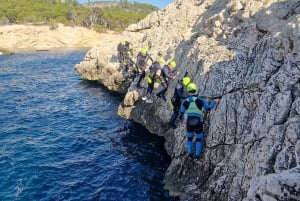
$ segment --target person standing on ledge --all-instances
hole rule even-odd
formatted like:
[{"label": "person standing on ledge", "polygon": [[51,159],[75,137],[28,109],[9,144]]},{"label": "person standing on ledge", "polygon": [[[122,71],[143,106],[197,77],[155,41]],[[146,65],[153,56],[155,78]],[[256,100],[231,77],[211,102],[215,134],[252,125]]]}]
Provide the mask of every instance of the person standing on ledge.
[{"label": "person standing on ledge", "polygon": [[136,64],[138,72],[138,81],[136,86],[137,88],[141,88],[141,84],[140,86],[141,81],[145,78],[146,73],[145,71],[147,67],[148,63],[148,59],[149,61],[150,59],[153,64],[153,60],[150,55],[149,53],[148,55],[148,47],[143,47],[139,53],[138,53],[136,61]]},{"label": "person standing on ledge", "polygon": [[171,98],[171,102],[173,110],[173,113],[169,121],[169,128],[171,128],[176,129],[177,125],[176,127],[175,122],[178,116],[179,116],[180,108],[182,101],[183,100],[187,97],[184,89],[185,89],[190,82],[191,81],[190,77],[187,77],[187,72],[186,72],[183,78],[176,84],[173,97]]},{"label": "person standing on ledge", "polygon": [[172,72],[176,66],[176,62],[172,60],[172,61],[169,62],[168,65],[164,65],[161,70],[160,81],[161,79],[160,87],[159,87],[160,89],[158,93],[155,95],[159,98],[163,99],[165,102],[166,100],[165,94],[168,88],[169,83],[169,79],[173,79],[174,80],[176,78],[177,74],[172,73]]},{"label": "person standing on ledge", "polygon": [[188,97],[182,103],[180,109],[180,116],[179,118],[182,125],[184,118],[184,113],[187,112],[186,128],[187,134],[186,132],[187,140],[187,148],[188,156],[193,159],[193,137],[195,132],[196,134],[196,142],[195,159],[197,162],[200,158],[200,154],[202,149],[203,131],[203,109],[208,110],[210,110],[219,103],[220,99],[214,99],[209,105],[206,100],[202,98],[199,98],[197,94],[196,95],[197,89],[197,87],[195,83],[190,83],[187,87]]}]

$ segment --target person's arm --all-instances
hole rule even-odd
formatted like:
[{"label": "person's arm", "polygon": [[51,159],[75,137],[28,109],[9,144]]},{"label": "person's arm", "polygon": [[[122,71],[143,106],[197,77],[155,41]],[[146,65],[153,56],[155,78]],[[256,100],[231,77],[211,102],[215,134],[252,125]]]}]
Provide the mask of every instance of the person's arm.
[{"label": "person's arm", "polygon": [[148,59],[150,59],[153,64],[154,61],[151,56],[150,54],[147,54]]},{"label": "person's arm", "polygon": [[162,70],[165,77],[172,79],[174,79],[174,75],[169,73],[169,71],[167,67],[163,67]]},{"label": "person's arm", "polygon": [[186,110],[186,109],[188,106],[189,102],[186,100],[184,100],[181,105],[180,108],[180,113],[179,118],[180,122],[183,122],[184,118],[184,114]]},{"label": "person's arm", "polygon": [[188,75],[188,71],[186,71],[183,77],[186,77]]},{"label": "person's arm", "polygon": [[182,99],[186,98],[184,92],[182,85],[178,83],[176,86],[175,90],[178,97]]},{"label": "person's arm", "polygon": [[216,101],[212,101],[209,103],[204,99],[203,98],[199,98],[200,102],[201,100],[203,104],[203,108],[207,110],[211,110],[216,104],[217,102]]}]

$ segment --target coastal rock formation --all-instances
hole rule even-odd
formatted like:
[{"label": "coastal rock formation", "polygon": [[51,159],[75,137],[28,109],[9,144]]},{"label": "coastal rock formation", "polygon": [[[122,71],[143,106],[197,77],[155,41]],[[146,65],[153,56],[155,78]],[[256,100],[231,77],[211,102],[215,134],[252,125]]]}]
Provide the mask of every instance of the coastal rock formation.
[{"label": "coastal rock formation", "polygon": [[[165,186],[173,196],[180,196],[181,200],[200,200],[271,201],[279,200],[286,201],[300,201],[300,39],[300,0],[177,0],[164,10],[152,13],[145,19],[127,28],[118,39],[127,39],[136,47],[149,46],[151,55],[156,59],[159,51],[168,60],[175,59],[180,78],[186,70],[199,88],[199,95],[211,100],[216,97],[221,97],[221,103],[211,111],[205,113],[205,135],[201,163],[196,163],[187,157],[185,145],[185,128],[181,127],[174,130],[167,130],[167,124],[172,112],[167,102],[158,99],[152,104],[145,104],[140,97],[145,94],[145,89],[136,89],[135,82],[129,85],[119,69],[116,54],[116,47],[119,41],[108,41],[97,45],[88,52],[84,61],[74,67],[84,79],[97,80],[110,89],[126,93],[124,100],[118,111],[119,115],[143,124],[148,130],[164,137],[166,141],[165,148],[173,159],[165,175]],[[167,95],[167,100],[171,98],[176,81],[171,81]]]},{"label": "coastal rock formation", "polygon": [[90,48],[102,38],[104,34],[101,34],[89,29],[81,27],[76,27],[64,26],[60,24],[50,26],[46,25],[37,26],[25,25],[4,25],[0,26],[0,52],[5,53],[7,49],[10,53],[11,52],[30,50],[48,50],[56,48]]}]

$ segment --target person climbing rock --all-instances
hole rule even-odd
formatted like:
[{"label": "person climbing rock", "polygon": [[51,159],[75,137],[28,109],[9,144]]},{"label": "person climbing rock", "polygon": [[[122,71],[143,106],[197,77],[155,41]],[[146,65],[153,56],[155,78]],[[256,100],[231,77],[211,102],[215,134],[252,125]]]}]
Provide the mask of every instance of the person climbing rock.
[{"label": "person climbing rock", "polygon": [[174,129],[178,127],[175,124],[175,122],[178,116],[179,116],[180,106],[182,102],[187,96],[184,89],[190,82],[191,81],[190,77],[187,77],[187,73],[189,72],[186,72],[184,76],[181,80],[179,80],[175,87],[174,94],[172,98],[171,97],[171,102],[173,110],[173,113],[170,119],[169,123],[169,127]]},{"label": "person climbing rock", "polygon": [[137,74],[138,73],[139,78],[136,86],[138,87],[136,88],[141,88],[140,84],[141,82],[145,77],[145,70],[146,70],[149,59],[153,62],[153,60],[148,52],[148,47],[143,47],[139,53],[138,53],[136,61],[136,65],[138,70]]},{"label": "person climbing rock", "polygon": [[154,62],[153,63],[148,70],[147,68],[146,71],[146,80],[148,85],[147,87],[147,91],[146,96],[142,97],[142,100],[145,100],[147,104],[148,103],[153,103],[153,99],[151,98],[152,92],[154,88],[154,84],[156,83],[160,83],[160,79],[159,79],[162,67],[164,66],[165,62],[164,58],[160,56],[158,60]]},{"label": "person climbing rock", "polygon": [[128,51],[129,49],[130,43],[127,41],[123,39],[122,39],[118,45],[117,48],[118,55],[118,59],[119,63],[123,63],[125,58],[124,57],[124,53]]},{"label": "person climbing rock", "polygon": [[193,157],[193,140],[194,132],[196,135],[196,142],[195,159],[197,162],[200,158],[200,154],[202,149],[203,131],[203,109],[208,110],[210,110],[219,103],[220,99],[215,99],[211,102],[208,104],[206,100],[202,98],[197,97],[196,90],[197,92],[197,87],[195,83],[190,83],[187,87],[187,91],[189,96],[182,102],[180,109],[180,116],[179,118],[181,122],[182,123],[184,119],[184,113],[187,112],[186,128],[187,134],[186,132],[187,140],[187,150],[189,157]]},{"label": "person climbing rock", "polygon": [[168,85],[169,79],[175,79],[177,75],[173,73],[172,72],[176,66],[176,62],[172,60],[172,61],[169,62],[168,65],[164,65],[163,69],[162,67],[160,78],[161,77],[160,89],[158,93],[155,95],[159,98],[162,98],[165,102],[166,100],[165,94],[168,88]]},{"label": "person climbing rock", "polygon": [[136,61],[134,57],[133,56],[133,50],[131,49],[127,51],[125,55],[124,53],[124,63],[123,61],[124,68],[123,73],[126,80],[131,79],[132,83],[133,82],[136,76],[137,72],[137,70],[135,62]]}]

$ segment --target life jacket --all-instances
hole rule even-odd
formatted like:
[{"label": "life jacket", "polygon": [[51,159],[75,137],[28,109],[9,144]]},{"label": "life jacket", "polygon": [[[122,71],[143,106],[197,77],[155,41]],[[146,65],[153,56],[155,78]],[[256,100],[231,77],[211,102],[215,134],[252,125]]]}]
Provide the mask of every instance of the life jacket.
[{"label": "life jacket", "polygon": [[186,108],[187,116],[193,116],[200,117],[202,122],[203,120],[203,113],[202,109],[199,109],[196,104],[197,97],[191,96],[186,99],[187,102],[188,100],[189,104],[189,105],[187,109]]},{"label": "life jacket", "polygon": [[124,52],[124,60],[123,64],[126,65],[132,63],[132,61],[131,63],[133,55],[132,50],[127,50],[129,51]]}]

